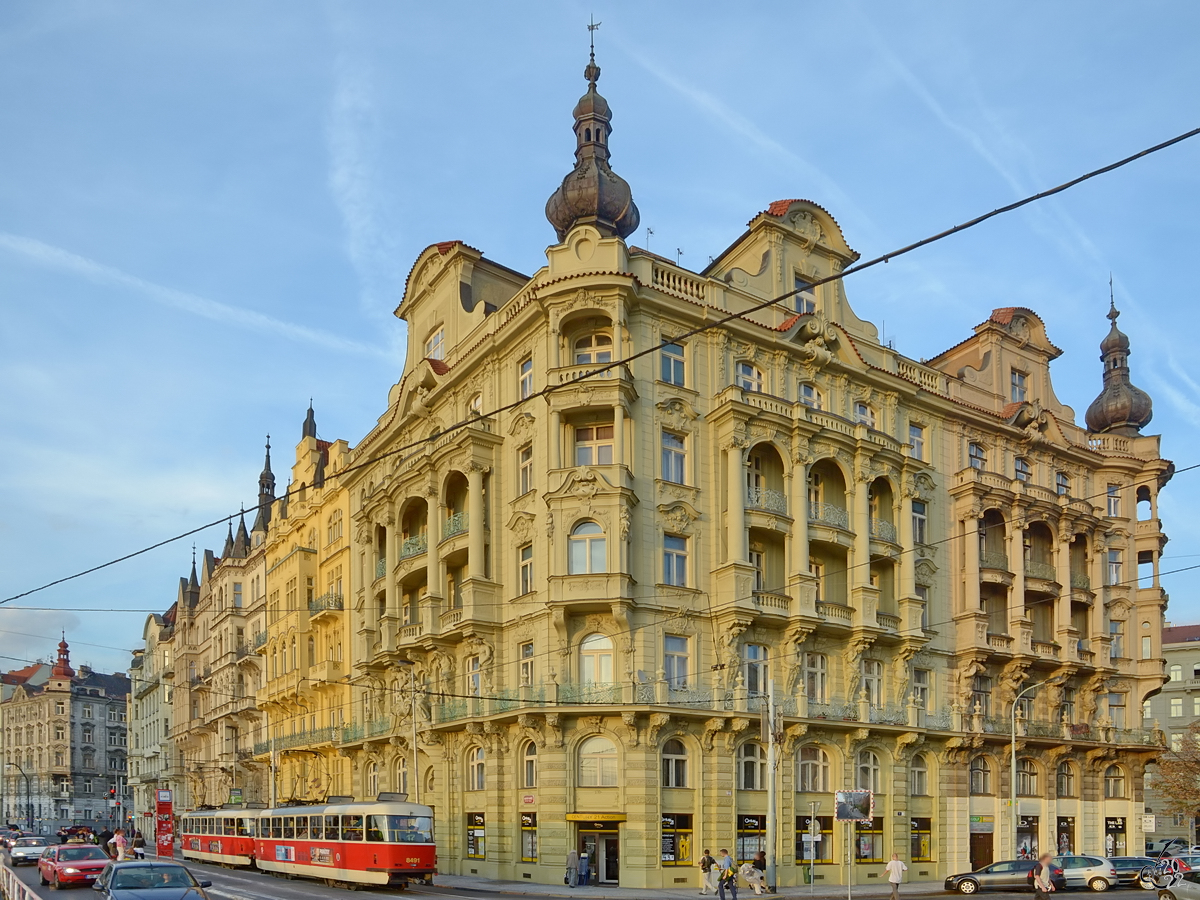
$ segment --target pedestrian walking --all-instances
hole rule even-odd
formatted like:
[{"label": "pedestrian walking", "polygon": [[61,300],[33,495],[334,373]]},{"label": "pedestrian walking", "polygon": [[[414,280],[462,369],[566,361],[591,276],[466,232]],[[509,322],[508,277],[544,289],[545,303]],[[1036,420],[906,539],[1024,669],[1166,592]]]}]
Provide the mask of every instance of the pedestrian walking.
[{"label": "pedestrian walking", "polygon": [[701,886],[700,895],[715,894],[717,890],[717,862],[710,854],[710,850],[704,849],[699,865],[701,873]]},{"label": "pedestrian walking", "polygon": [[891,900],[899,900],[899,886],[903,879],[903,873],[907,871],[907,867],[899,858],[898,853],[893,853],[890,860],[885,867],[885,873],[891,886]]},{"label": "pedestrian walking", "polygon": [[1047,852],[1040,855],[1037,863],[1032,870],[1034,885],[1035,900],[1048,900],[1048,895],[1054,891],[1054,887],[1051,877],[1050,866],[1051,854]]},{"label": "pedestrian walking", "polygon": [[752,861],[752,867],[756,873],[756,883],[752,885],[756,894],[761,894],[766,892],[766,879],[767,861],[765,851],[759,850],[755,855]]},{"label": "pedestrian walking", "polygon": [[110,843],[113,836],[113,833],[106,828],[97,835],[97,844],[103,849],[105,853],[111,857],[112,853],[110,847]]},{"label": "pedestrian walking", "polygon": [[721,849],[718,861],[718,896],[721,900],[725,900],[726,890],[730,891],[732,900],[737,900],[737,873],[733,865],[733,860],[726,849]]},{"label": "pedestrian walking", "polygon": [[145,859],[145,839],[140,831],[135,831],[132,842],[133,854],[136,859]]},{"label": "pedestrian walking", "polygon": [[572,889],[576,887],[578,880],[579,854],[572,846],[567,855],[565,883]]},{"label": "pedestrian walking", "polygon": [[128,841],[122,828],[117,828],[107,843],[112,846],[113,850],[109,855],[116,861],[120,862],[125,860],[128,846]]},{"label": "pedestrian walking", "polygon": [[588,886],[590,875],[590,860],[586,848],[579,854],[579,881],[582,886]]}]

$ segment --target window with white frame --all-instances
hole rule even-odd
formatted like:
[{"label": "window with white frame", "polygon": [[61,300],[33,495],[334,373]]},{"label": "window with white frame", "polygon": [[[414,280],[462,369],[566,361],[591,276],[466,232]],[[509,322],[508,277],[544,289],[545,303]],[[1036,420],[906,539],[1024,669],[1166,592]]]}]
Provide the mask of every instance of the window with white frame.
[{"label": "window with white frame", "polygon": [[754,572],[753,591],[758,592],[766,591],[765,565],[765,555],[763,551],[751,549],[748,553],[748,561]]},{"label": "window with white frame", "polygon": [[481,417],[483,410],[483,398],[481,393],[476,393],[470,400],[468,408],[468,416]]},{"label": "window with white frame", "polygon": [[1181,752],[1183,745],[1183,735],[1179,733],[1172,733],[1170,736],[1170,749],[1174,752]]},{"label": "window with white frame", "polygon": [[426,358],[436,360],[440,360],[444,359],[445,351],[445,332],[444,327],[439,327],[426,338],[424,349]]},{"label": "window with white frame", "polygon": [[878,756],[870,750],[864,750],[859,752],[857,759],[857,776],[856,787],[860,790],[869,790],[879,794],[881,781],[881,768]]},{"label": "window with white frame", "polygon": [[1036,764],[1027,758],[1017,760],[1016,773],[1016,792],[1018,796],[1036,796],[1038,792],[1038,770]]},{"label": "window with white frame", "polygon": [[666,534],[664,538],[663,563],[663,583],[668,585],[686,587],[688,583],[688,539],[682,536]]},{"label": "window with white frame", "polygon": [[611,740],[601,736],[594,736],[584,741],[579,748],[579,786],[584,787],[614,787],[618,785],[618,756],[616,747]]},{"label": "window with white frame", "polygon": [[1122,552],[1119,550],[1109,550],[1107,553],[1107,567],[1108,585],[1113,586],[1117,586],[1121,584],[1122,580]]},{"label": "window with white frame", "polygon": [[921,754],[915,754],[910,765],[910,796],[929,796],[928,768],[925,756]]},{"label": "window with white frame", "polygon": [[585,684],[612,684],[614,667],[613,641],[608,636],[597,633],[585,637],[580,646],[580,681]]},{"label": "window with white frame", "polygon": [[797,756],[796,791],[804,793],[823,793],[829,791],[829,779],[830,765],[827,753],[820,747],[813,745],[801,747]]},{"label": "window with white frame", "polygon": [[614,427],[612,423],[594,425],[578,426],[574,429],[575,437],[575,466],[610,465],[614,462]]},{"label": "window with white frame", "polygon": [[520,591],[522,595],[530,593],[534,590],[534,573],[533,544],[529,543],[522,546],[519,549]]},{"label": "window with white frame", "polygon": [[1016,369],[1011,370],[1011,392],[1010,397],[1012,402],[1024,402],[1027,398],[1027,384],[1028,378],[1027,374]]},{"label": "window with white frame", "polygon": [[991,768],[986,758],[982,756],[976,756],[971,761],[969,768],[969,789],[971,795],[986,795],[991,794]]},{"label": "window with white frame", "polygon": [[909,424],[909,455],[913,458],[919,460],[925,460],[925,430],[923,426],[915,424]]},{"label": "window with white frame", "polygon": [[861,402],[856,402],[854,406],[854,417],[856,422],[862,423],[873,429],[876,425],[875,411],[868,404]]},{"label": "window with white frame", "polygon": [[764,379],[761,371],[750,362],[737,362],[735,369],[736,385],[744,390],[754,392],[763,392]]},{"label": "window with white frame", "polygon": [[532,444],[527,444],[518,449],[518,495],[523,495],[534,489],[533,472],[533,449]]},{"label": "window with white frame", "polygon": [[980,444],[971,442],[968,447],[968,457],[970,467],[979,470],[986,468],[987,460],[987,456],[985,448]]},{"label": "window with white frame", "polygon": [[1169,681],[1176,682],[1182,681],[1183,668],[1181,664],[1173,664],[1168,668]]},{"label": "window with white frame", "polygon": [[1018,457],[1014,462],[1014,472],[1015,478],[1019,481],[1026,483],[1031,482],[1031,467],[1029,463],[1026,459]]},{"label": "window with white frame", "polygon": [[912,500],[912,517],[913,539],[916,544],[926,544],[928,536],[927,534],[928,522],[927,505],[924,501]]},{"label": "window with white frame", "polygon": [[1056,489],[1057,496],[1069,496],[1071,487],[1070,476],[1063,472],[1057,472],[1055,477]]},{"label": "window with white frame", "polygon": [[685,745],[679,739],[670,739],[663,745],[662,756],[662,786],[668,788],[688,788],[688,756]]},{"label": "window with white frame", "polygon": [[815,312],[816,303],[811,284],[804,276],[797,273],[794,277],[794,290],[798,293],[794,294],[795,311],[800,314],[811,314]]},{"label": "window with white frame", "polygon": [[481,670],[480,658],[477,656],[471,656],[466,661],[465,668],[466,692],[469,696],[476,697],[481,696],[482,691]]},{"label": "window with white frame", "polygon": [[604,531],[598,523],[591,521],[585,521],[576,525],[572,531],[569,541],[568,574],[592,574],[607,572],[606,539]]},{"label": "window with white frame", "polygon": [[485,751],[479,746],[468,751],[468,791],[482,791],[486,789],[486,774]]},{"label": "window with white frame", "polygon": [[918,708],[926,711],[930,711],[931,678],[932,674],[931,670],[918,668],[913,670],[913,698]]},{"label": "window with white frame", "polygon": [[823,398],[819,389],[814,385],[810,383],[801,383],[799,386],[799,399],[802,405],[810,409],[818,411],[823,410]]},{"label": "window with white frame", "polygon": [[667,634],[664,638],[664,673],[665,679],[670,688],[681,690],[688,688],[690,671],[689,656],[689,642],[687,637]]},{"label": "window with white frame", "polygon": [[606,333],[598,333],[579,338],[575,341],[574,350],[575,365],[588,365],[592,364],[603,365],[612,362],[613,339],[611,335]]},{"label": "window with white frame", "polygon": [[863,687],[866,692],[868,703],[873,707],[881,707],[883,696],[883,663],[877,660],[863,659],[862,664]]},{"label": "window with white frame", "polygon": [[828,695],[828,668],[827,659],[824,654],[810,652],[805,654],[804,664],[805,690],[807,698],[810,703],[826,703]]},{"label": "window with white frame", "polygon": [[684,436],[663,429],[661,433],[661,458],[662,480],[678,484],[686,484],[686,449]]},{"label": "window with white frame", "polygon": [[809,567],[809,571],[815,580],[815,599],[817,603],[823,602],[824,577],[824,566],[823,562],[810,558]]},{"label": "window with white frame", "polygon": [[409,794],[408,761],[406,757],[401,757],[396,760],[394,774],[394,779],[395,790],[401,793]]},{"label": "window with white frame", "polygon": [[1183,717],[1183,698],[1179,697],[1175,697],[1170,699],[1170,716],[1174,718]]},{"label": "window with white frame", "polygon": [[738,788],[742,790],[766,790],[766,751],[761,745],[753,740],[742,745],[739,751],[738,769],[739,779]]},{"label": "window with white frame", "polygon": [[377,796],[379,792],[379,776],[378,765],[375,763],[370,763],[367,767],[365,775],[365,782],[366,792],[368,796]]},{"label": "window with white frame", "polygon": [[538,774],[538,761],[537,746],[535,742],[530,741],[525,744],[522,755],[523,763],[522,771],[523,777],[523,788],[537,788]]},{"label": "window with white frame", "polygon": [[533,642],[524,642],[519,647],[520,671],[520,681],[521,685],[533,685],[535,676],[534,660],[535,658],[535,650]]},{"label": "window with white frame", "polygon": [[1120,485],[1116,484],[1107,484],[1106,502],[1107,516],[1112,517],[1120,517],[1121,513],[1120,492]]},{"label": "window with white frame", "polygon": [[669,343],[662,346],[660,350],[661,380],[669,384],[680,386],[685,386],[684,348],[681,344]]},{"label": "window with white frame", "polygon": [[1076,796],[1076,782],[1074,766],[1068,761],[1059,762],[1056,773],[1056,793],[1059,798],[1071,798]]},{"label": "window with white frame", "polygon": [[766,645],[752,644],[746,644],[743,649],[743,679],[745,688],[751,697],[765,696],[769,682],[769,649]]},{"label": "window with white frame", "polygon": [[531,358],[527,358],[519,364],[519,397],[523,400],[533,396],[533,362]]}]

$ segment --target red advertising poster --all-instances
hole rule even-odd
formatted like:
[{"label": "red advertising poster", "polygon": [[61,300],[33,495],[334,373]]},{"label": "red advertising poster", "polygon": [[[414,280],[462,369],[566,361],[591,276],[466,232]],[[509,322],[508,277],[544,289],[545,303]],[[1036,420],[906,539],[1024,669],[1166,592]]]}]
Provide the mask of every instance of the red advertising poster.
[{"label": "red advertising poster", "polygon": [[155,831],[156,852],[159,857],[173,857],[174,832],[172,794],[171,790],[158,790],[156,794]]}]

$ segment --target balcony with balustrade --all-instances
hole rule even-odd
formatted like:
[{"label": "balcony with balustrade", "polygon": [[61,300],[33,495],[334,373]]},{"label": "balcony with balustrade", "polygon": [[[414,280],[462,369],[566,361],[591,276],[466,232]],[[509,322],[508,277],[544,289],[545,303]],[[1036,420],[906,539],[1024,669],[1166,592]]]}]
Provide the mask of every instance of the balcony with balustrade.
[{"label": "balcony with balustrade", "polygon": [[315,623],[327,620],[332,621],[337,620],[337,614],[344,610],[344,598],[342,594],[334,592],[328,592],[308,602],[308,607],[310,622]]}]

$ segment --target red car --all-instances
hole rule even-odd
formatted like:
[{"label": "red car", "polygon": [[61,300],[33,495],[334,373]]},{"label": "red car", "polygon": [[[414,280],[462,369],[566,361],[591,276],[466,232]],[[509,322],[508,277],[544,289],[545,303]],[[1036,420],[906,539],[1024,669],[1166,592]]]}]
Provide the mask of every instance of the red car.
[{"label": "red car", "polygon": [[49,847],[38,860],[38,868],[41,884],[50,886],[57,891],[61,886],[91,884],[111,860],[99,846],[85,844],[64,844]]}]

